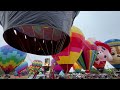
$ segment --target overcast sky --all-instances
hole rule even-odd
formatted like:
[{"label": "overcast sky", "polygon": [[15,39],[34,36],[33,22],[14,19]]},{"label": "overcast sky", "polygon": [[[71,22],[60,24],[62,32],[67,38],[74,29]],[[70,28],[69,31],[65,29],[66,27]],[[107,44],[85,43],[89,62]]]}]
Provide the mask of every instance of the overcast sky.
[{"label": "overcast sky", "polygon": [[[78,27],[79,27],[84,34],[87,40],[87,38],[93,37],[97,40],[99,40],[103,42],[105,42],[107,40],[115,38],[120,39],[120,29],[119,31],[120,27],[120,11],[81,11],[79,15],[76,18],[74,22],[74,25]],[[28,54],[26,60],[27,61],[28,61],[30,66],[31,62],[32,61],[36,59],[41,60],[44,62],[44,59],[47,57],[43,56],[40,56],[36,55]],[[3,31],[1,26],[0,28],[0,47],[6,44],[3,38]],[[107,63],[106,68],[107,66],[110,67],[112,66]],[[50,55],[49,57],[52,59],[52,58]]]}]

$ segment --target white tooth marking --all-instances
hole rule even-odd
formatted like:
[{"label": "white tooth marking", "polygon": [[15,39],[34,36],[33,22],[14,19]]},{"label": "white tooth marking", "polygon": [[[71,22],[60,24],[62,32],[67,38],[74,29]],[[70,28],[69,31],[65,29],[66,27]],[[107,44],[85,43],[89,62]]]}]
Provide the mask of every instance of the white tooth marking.
[{"label": "white tooth marking", "polygon": [[17,34],[16,30],[15,29],[14,32],[16,36]]}]

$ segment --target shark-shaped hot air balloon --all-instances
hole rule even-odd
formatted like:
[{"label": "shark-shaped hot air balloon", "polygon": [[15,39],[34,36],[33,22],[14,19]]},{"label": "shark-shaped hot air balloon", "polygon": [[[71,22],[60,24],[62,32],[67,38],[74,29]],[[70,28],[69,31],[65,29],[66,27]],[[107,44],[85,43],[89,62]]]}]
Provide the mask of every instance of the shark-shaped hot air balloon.
[{"label": "shark-shaped hot air balloon", "polygon": [[11,46],[22,51],[29,53],[40,55],[52,55],[58,53],[67,47],[70,41],[69,31],[71,27],[76,16],[78,15],[79,11],[0,11],[0,22],[3,28],[4,32],[3,36],[5,41]]}]

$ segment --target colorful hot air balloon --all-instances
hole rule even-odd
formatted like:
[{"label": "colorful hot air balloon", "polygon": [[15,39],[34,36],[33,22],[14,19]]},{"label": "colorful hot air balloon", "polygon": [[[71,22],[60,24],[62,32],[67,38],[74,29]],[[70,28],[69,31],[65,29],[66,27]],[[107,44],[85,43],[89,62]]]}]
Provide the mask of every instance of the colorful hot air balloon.
[{"label": "colorful hot air balloon", "polygon": [[93,65],[95,60],[96,60],[97,52],[97,46],[95,44],[88,40],[87,39],[84,43],[84,49],[81,55],[77,61],[78,64],[81,65],[84,70],[86,70],[86,73],[90,73],[90,71]]},{"label": "colorful hot air balloon", "polygon": [[6,45],[2,47],[0,47],[0,66],[5,73],[6,74],[8,74],[12,71],[18,66],[25,60],[27,54],[23,52],[9,46],[10,45]]},{"label": "colorful hot air balloon", "polygon": [[19,74],[22,73],[20,72],[24,70],[28,67],[28,63],[29,62],[26,61],[22,62],[16,69],[15,67],[15,71]]},{"label": "colorful hot air balloon", "polygon": [[[7,43],[13,47],[25,52],[26,52],[39,55],[50,55],[58,53],[68,46],[68,45],[70,41],[69,31],[71,27],[76,16],[78,15],[79,11],[0,11],[0,22],[3,27],[4,33],[3,35],[4,39]],[[62,46],[61,44],[62,42]]]},{"label": "colorful hot air balloon", "polygon": [[113,65],[116,69],[120,69],[120,39],[109,39],[111,40],[107,40],[105,43],[109,45],[111,48],[111,54],[113,58],[113,60],[108,62]]},{"label": "colorful hot air balloon", "polygon": [[33,64],[29,66],[30,75],[32,73],[38,72],[41,67],[42,67],[43,63],[43,62],[39,60],[35,60],[31,63]]},{"label": "colorful hot air balloon", "polygon": [[83,46],[83,42],[85,39],[82,32],[78,28],[73,26],[70,31],[70,37],[71,35],[70,39],[70,43],[64,50],[57,54],[53,55],[52,56],[63,69],[65,73],[68,73],[70,69],[77,60],[81,54],[84,47]]},{"label": "colorful hot air balloon", "polygon": [[111,48],[106,44],[100,41],[95,41],[95,43],[97,46],[97,57],[95,62],[94,63],[94,67],[99,71],[102,73],[106,64],[106,61],[111,61],[112,59],[112,57],[110,53],[111,53]]},{"label": "colorful hot air balloon", "polygon": [[32,62],[32,66],[35,67],[42,67],[43,63],[43,62],[39,60],[35,60]]}]

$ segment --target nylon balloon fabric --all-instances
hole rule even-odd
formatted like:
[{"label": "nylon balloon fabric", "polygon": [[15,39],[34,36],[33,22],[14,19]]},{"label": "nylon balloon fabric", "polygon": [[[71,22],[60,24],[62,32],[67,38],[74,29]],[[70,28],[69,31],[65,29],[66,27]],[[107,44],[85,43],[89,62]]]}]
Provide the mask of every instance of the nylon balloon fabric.
[{"label": "nylon balloon fabric", "polygon": [[97,46],[93,43],[87,40],[84,42],[84,49],[81,55],[77,61],[78,64],[82,66],[83,69],[86,70],[86,73],[90,73],[90,71],[96,59],[97,53]]},{"label": "nylon balloon fabric", "polygon": [[32,62],[32,66],[35,67],[42,67],[43,63],[43,62],[39,60],[35,60]]},{"label": "nylon balloon fabric", "polygon": [[16,72],[19,73],[28,67],[28,63],[29,62],[25,61],[23,62],[17,67],[15,69]]},{"label": "nylon balloon fabric", "polygon": [[104,42],[109,45],[111,49],[111,54],[113,58],[113,60],[108,62],[115,67],[115,68],[119,70],[120,68],[120,39],[110,39]]},{"label": "nylon balloon fabric", "polygon": [[77,72],[83,68],[76,62],[73,64],[73,70],[74,68],[75,72]]},{"label": "nylon balloon fabric", "polygon": [[0,47],[0,66],[5,73],[6,74],[8,74],[12,71],[18,66],[25,60],[27,54],[24,52],[23,52],[11,47],[12,46],[6,45],[2,47]]},{"label": "nylon balloon fabric", "polygon": [[[22,51],[33,54],[40,55],[52,55],[58,53],[67,47],[70,41],[69,31],[71,27],[76,16],[78,15],[79,11],[0,11],[0,22],[3,28],[4,32],[3,36],[5,41],[11,46]],[[62,46],[61,44],[62,42]]]},{"label": "nylon balloon fabric", "polygon": [[57,54],[53,55],[52,56],[63,69],[65,73],[68,73],[70,69],[77,60],[81,54],[83,50],[84,46],[83,48],[83,42],[85,39],[83,34],[80,30],[80,29],[74,26],[73,26],[70,31],[70,42],[68,46],[68,48],[67,46],[64,50]]},{"label": "nylon balloon fabric", "polygon": [[52,69],[56,72],[61,72],[59,71],[63,70],[61,66],[57,63],[55,59],[52,59],[51,63]]}]

